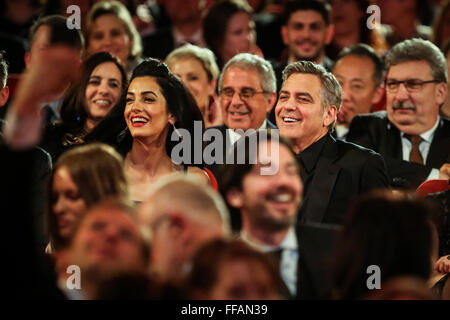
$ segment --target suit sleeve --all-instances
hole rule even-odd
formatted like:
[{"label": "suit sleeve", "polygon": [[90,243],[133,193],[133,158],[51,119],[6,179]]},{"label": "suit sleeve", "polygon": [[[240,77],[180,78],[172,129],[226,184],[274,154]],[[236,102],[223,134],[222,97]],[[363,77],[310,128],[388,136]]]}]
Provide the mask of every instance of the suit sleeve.
[{"label": "suit sleeve", "polygon": [[386,165],[382,157],[378,154],[372,153],[363,166],[362,171],[360,183],[360,192],[363,194],[371,191],[377,189],[383,189],[390,188],[390,180],[387,172]]}]

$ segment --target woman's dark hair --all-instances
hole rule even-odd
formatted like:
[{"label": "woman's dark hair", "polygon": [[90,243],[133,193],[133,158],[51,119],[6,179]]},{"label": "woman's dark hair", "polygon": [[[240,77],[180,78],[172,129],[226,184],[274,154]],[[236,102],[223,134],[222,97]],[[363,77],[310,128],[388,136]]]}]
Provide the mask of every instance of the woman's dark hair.
[{"label": "woman's dark hair", "polygon": [[[107,52],[100,52],[91,56],[85,60],[82,66],[81,76],[77,82],[69,88],[63,99],[61,109],[61,118],[69,133],[70,132],[76,134],[84,129],[84,125],[88,115],[86,111],[86,105],[85,92],[91,75],[95,68],[101,64],[109,62],[114,63],[120,72],[122,84],[122,92],[124,92],[127,85],[127,76],[122,66],[116,58],[111,54]],[[112,113],[114,109],[121,108],[123,114],[123,99],[119,99],[118,103],[111,109],[110,113]]]},{"label": "woman's dark hair", "polygon": [[368,292],[367,279],[371,275],[367,273],[367,268],[373,264],[380,268],[382,282],[396,276],[415,276],[425,280],[429,278],[431,271],[431,261],[433,252],[437,249],[437,235],[435,227],[435,211],[426,201],[417,199],[402,195],[395,195],[390,191],[376,191],[360,198],[355,204],[347,217],[337,244],[333,267],[333,297],[339,299],[359,299]]},{"label": "woman's dark hair", "polygon": [[233,15],[242,12],[246,13],[251,16],[253,11],[246,1],[238,0],[224,0],[222,1],[217,1],[209,10],[203,22],[203,36],[207,45],[214,53],[218,61],[218,65],[221,70],[225,62],[221,59],[220,48],[224,41],[225,35],[229,21]]},{"label": "woman's dark hair", "polygon": [[269,256],[251,247],[241,240],[237,239],[226,240],[224,239],[218,239],[210,242],[198,250],[193,259],[193,264],[192,269],[186,280],[185,288],[187,297],[193,299],[192,294],[198,292],[208,296],[211,291],[219,280],[220,268],[228,262],[239,260],[243,260],[247,262],[258,262],[260,268],[265,270],[272,282],[273,286],[282,296],[282,282],[277,265],[276,261]]},{"label": "woman's dark hair", "polygon": [[[178,129],[184,129],[188,131],[190,136],[191,157],[187,164],[183,162],[184,165],[196,165],[201,167],[203,163],[203,138],[204,124],[202,115],[193,96],[178,77],[173,74],[165,63],[153,58],[148,58],[141,63],[134,69],[130,80],[130,84],[135,78],[144,77],[150,77],[154,78],[160,87],[167,104],[167,112],[172,114],[176,120],[174,126]],[[200,164],[197,160],[194,164],[194,154],[199,151],[194,149],[195,143],[194,127],[195,123],[201,122],[201,147],[202,155]],[[170,125],[166,142],[166,152],[170,158],[173,148],[181,141],[172,141],[171,136],[175,129]],[[127,151],[131,148],[132,138],[128,130],[125,143]]]}]

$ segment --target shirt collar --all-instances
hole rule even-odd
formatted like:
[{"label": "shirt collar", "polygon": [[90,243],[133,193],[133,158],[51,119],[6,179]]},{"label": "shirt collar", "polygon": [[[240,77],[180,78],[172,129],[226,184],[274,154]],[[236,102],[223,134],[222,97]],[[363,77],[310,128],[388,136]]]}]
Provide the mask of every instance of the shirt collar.
[{"label": "shirt collar", "polygon": [[[234,129],[230,129],[226,130],[230,133],[230,135],[231,144],[233,144],[242,137],[241,136],[241,135],[233,130]],[[268,128],[267,127],[267,120],[266,118],[260,128],[257,129],[259,130]]]},{"label": "shirt collar", "polygon": [[[435,132],[440,122],[440,118],[439,114],[436,122],[432,128],[425,132],[419,135],[425,141],[429,143],[431,143],[433,139],[434,135]],[[402,137],[406,136],[404,135],[406,134],[402,132]]]},{"label": "shirt collar", "polygon": [[302,163],[304,167],[308,173],[312,171],[318,161],[324,147],[326,141],[329,135],[328,132],[326,135],[308,147],[297,156]]},{"label": "shirt collar", "polygon": [[296,250],[298,249],[298,245],[297,238],[294,227],[291,227],[283,240],[280,244],[279,246],[275,246],[261,245],[256,243],[249,239],[249,238],[243,229],[241,232],[241,239],[252,247],[253,247],[262,251],[263,252],[270,252],[278,250],[276,249],[291,250]]}]

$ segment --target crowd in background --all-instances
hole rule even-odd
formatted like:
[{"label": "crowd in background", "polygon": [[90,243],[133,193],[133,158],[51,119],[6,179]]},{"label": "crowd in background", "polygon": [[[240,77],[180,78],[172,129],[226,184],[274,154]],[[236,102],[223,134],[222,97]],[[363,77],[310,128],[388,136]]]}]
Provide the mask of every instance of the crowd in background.
[{"label": "crowd in background", "polygon": [[[4,286],[13,298],[83,299],[450,299],[450,221],[449,217],[450,177],[450,0],[149,0],[111,1],[79,0],[4,0],[0,4],[0,115],[1,203],[4,208],[2,244],[8,276]],[[81,269],[81,289],[69,270],[73,265]],[[80,29],[68,27],[76,21],[80,22]]]}]

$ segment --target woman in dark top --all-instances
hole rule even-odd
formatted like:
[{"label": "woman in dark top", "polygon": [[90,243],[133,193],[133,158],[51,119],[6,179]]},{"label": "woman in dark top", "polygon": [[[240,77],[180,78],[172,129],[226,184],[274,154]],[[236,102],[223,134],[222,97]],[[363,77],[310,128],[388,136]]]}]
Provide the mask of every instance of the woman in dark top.
[{"label": "woman in dark top", "polygon": [[[126,104],[124,114],[127,129],[122,135],[119,150],[125,157],[125,172],[129,182],[131,200],[140,201],[147,196],[151,184],[161,176],[176,172],[186,172],[196,174],[202,179],[209,182],[208,175],[202,169],[202,154],[196,155],[194,164],[194,152],[203,153],[202,141],[204,124],[201,113],[193,97],[184,86],[179,78],[170,72],[166,64],[151,58],[138,65],[133,72],[126,95]],[[193,131],[195,126],[199,128],[196,136]],[[181,152],[182,145],[186,146]],[[201,148],[194,149],[196,145]]]},{"label": "woman in dark top", "polygon": [[[124,105],[121,101],[122,94],[127,85],[127,79],[124,69],[115,57],[109,53],[101,52],[90,57],[83,63],[80,80],[71,86],[63,99],[61,110],[62,123],[53,124],[46,128],[42,142],[41,147],[50,153],[54,162],[66,150],[76,145],[80,145],[90,141],[105,141],[106,137],[110,137],[118,134],[119,130],[122,130],[125,124],[122,117]],[[100,125],[106,117],[115,119],[113,126],[110,120],[108,126]]]}]

